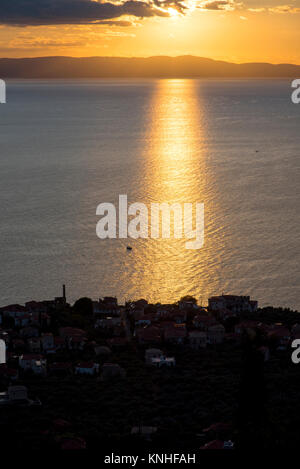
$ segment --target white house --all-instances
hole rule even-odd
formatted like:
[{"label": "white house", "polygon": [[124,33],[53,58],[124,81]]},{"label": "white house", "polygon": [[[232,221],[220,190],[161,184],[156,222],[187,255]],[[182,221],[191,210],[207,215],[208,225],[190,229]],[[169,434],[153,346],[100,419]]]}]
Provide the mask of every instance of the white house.
[{"label": "white house", "polygon": [[208,303],[209,301],[209,309],[212,311],[218,311],[226,309],[234,313],[253,312],[257,311],[258,305],[257,301],[251,300],[249,296],[225,295],[220,295],[222,296],[217,296],[209,298]]},{"label": "white house", "polygon": [[39,375],[45,375],[47,370],[47,361],[42,355],[38,354],[28,354],[24,355],[19,356],[19,367],[25,371],[27,371],[31,370],[34,374]]},{"label": "white house", "polygon": [[152,358],[152,365],[158,368],[160,368],[163,366],[171,367],[175,367],[176,363],[175,358],[173,357],[169,357],[161,356],[158,358]]},{"label": "white house", "polygon": [[189,339],[189,346],[195,350],[199,350],[201,348],[206,348],[207,344],[207,333],[204,331],[193,331],[189,332],[188,341]]},{"label": "white house", "polygon": [[146,364],[152,365],[152,359],[155,358],[161,358],[159,357],[163,356],[163,352],[160,349],[154,348],[150,348],[145,351],[145,360]]},{"label": "white house", "polygon": [[93,376],[99,372],[99,364],[91,362],[80,362],[75,368],[75,374],[88,375],[89,375]]}]

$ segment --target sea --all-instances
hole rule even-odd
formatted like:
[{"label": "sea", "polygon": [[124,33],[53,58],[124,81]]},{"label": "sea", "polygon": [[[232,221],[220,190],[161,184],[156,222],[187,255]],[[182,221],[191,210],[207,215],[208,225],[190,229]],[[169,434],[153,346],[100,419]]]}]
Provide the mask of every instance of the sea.
[{"label": "sea", "polygon": [[[71,303],[84,296],[96,299],[105,296],[116,296],[121,303],[142,298],[155,303],[175,302],[185,295],[195,296],[199,304],[206,305],[208,297],[221,294],[249,295],[263,306],[279,306],[300,309],[300,221],[299,216],[300,194],[300,106],[291,102],[291,80],[239,79],[210,80],[168,79],[116,80],[11,80],[7,82],[7,103],[0,106],[0,306],[28,301],[50,299],[62,295],[62,284],[66,284],[67,300]],[[96,213],[99,204],[110,203],[118,210],[119,195],[127,195],[128,204],[141,203],[148,207],[153,203],[204,203],[204,245],[198,249],[186,249],[186,239],[148,238],[99,239],[95,231],[100,217]]]}]

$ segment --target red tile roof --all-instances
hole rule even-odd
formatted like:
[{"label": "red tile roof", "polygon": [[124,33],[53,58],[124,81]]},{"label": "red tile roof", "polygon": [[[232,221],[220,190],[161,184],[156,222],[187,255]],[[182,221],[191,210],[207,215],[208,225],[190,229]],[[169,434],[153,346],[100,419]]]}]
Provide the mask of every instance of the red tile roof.
[{"label": "red tile roof", "polygon": [[220,440],[214,440],[207,443],[199,449],[209,449],[213,450],[218,449],[224,449],[224,442]]},{"label": "red tile roof", "polygon": [[24,354],[23,356],[22,354],[20,358],[23,360],[40,360],[44,358],[43,355],[39,354]]}]

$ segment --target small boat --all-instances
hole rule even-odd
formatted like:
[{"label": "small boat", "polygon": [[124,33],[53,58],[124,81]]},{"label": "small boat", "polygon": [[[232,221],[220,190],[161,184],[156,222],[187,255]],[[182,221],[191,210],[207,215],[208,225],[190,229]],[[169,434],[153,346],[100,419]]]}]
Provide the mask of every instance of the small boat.
[{"label": "small boat", "polygon": [[128,251],[132,251],[132,247],[131,246],[127,246],[127,249]]}]

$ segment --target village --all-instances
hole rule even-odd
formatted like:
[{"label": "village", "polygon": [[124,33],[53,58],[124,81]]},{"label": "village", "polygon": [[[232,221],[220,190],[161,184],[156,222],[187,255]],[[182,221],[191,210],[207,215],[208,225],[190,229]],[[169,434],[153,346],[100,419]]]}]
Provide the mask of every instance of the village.
[{"label": "village", "polygon": [[[157,379],[170,379],[185,355],[201,360],[201,357],[224,355],[225,350],[238,350],[245,337],[256,337],[256,348],[265,364],[280,354],[289,351],[292,340],[300,339],[300,322],[296,321],[298,314],[282,316],[290,319],[287,323],[277,320],[277,314],[260,309],[257,302],[248,296],[222,295],[209,298],[207,306],[198,305],[197,300],[189,296],[184,297],[174,304],[150,304],[144,299],[119,305],[116,297],[105,297],[93,302],[90,298],[81,298],[72,306],[67,302],[65,285],[61,296],[49,301],[30,301],[22,305],[17,304],[0,307],[0,338],[6,345],[5,363],[0,364],[0,413],[9,409],[42,408],[46,404],[41,396],[33,394],[32,388],[36,389],[44,382],[68,383],[80,379],[86,381],[86,387],[91,381],[100,387],[109,381],[109,386],[119,386],[130,374],[130,366],[126,366],[126,356],[129,364],[135,358],[144,373],[155,375]],[[234,448],[232,423],[211,421],[206,429],[202,430],[202,449],[230,449]],[[155,425],[142,424],[138,418],[130,430],[131,435],[150,441],[159,428]],[[71,432],[72,437],[63,438],[60,444],[63,449],[81,449],[86,447],[86,439]],[[70,424],[62,419],[56,419],[52,425],[64,428]],[[140,376],[138,372],[134,379]]]}]

